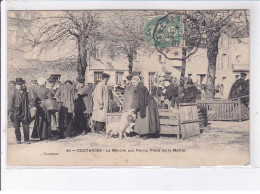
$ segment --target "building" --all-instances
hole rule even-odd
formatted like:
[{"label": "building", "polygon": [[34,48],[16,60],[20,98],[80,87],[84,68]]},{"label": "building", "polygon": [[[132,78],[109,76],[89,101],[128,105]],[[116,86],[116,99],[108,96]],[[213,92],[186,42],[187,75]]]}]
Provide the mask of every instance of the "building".
[{"label": "building", "polygon": [[[229,94],[230,88],[242,71],[248,73],[248,79],[249,77],[249,38],[241,38],[239,39],[229,38],[222,36],[219,42],[219,51],[217,59],[216,74],[215,82],[216,88],[216,98],[227,99]],[[145,51],[140,50],[138,51],[134,61],[133,71],[141,74],[144,79],[144,84],[150,89],[154,82],[154,76],[157,71],[163,71],[167,74],[171,74],[178,78],[180,77],[181,69],[182,65],[181,61],[171,60],[166,59],[163,55],[159,53],[154,49],[150,49],[149,51],[145,50]],[[128,61],[125,55],[113,60],[108,58],[106,60],[101,56],[99,61],[93,61],[88,69],[86,74],[87,78],[94,82],[98,81],[103,71],[109,71],[111,76],[110,83],[112,85],[120,83],[124,72],[128,70]],[[201,47],[196,53],[187,59],[185,77],[190,77],[196,84],[206,84],[207,82],[208,61],[207,56],[207,50]],[[181,49],[173,49],[173,51],[181,57]],[[218,91],[218,86],[223,85],[222,89]]]}]

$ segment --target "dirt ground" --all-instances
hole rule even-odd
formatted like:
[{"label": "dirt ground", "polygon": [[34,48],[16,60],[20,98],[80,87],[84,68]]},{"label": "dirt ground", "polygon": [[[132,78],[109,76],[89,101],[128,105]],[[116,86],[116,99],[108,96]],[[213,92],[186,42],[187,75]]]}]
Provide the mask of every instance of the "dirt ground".
[{"label": "dirt ground", "polygon": [[[178,139],[175,137],[169,137],[163,136],[157,139],[152,139],[144,140],[137,137],[131,137],[121,140],[117,138],[106,139],[105,134],[88,133],[87,135],[53,141],[32,141],[31,145],[23,144],[16,144],[14,128],[8,128],[8,165],[21,166],[31,166],[43,165],[50,166],[54,165],[59,166],[94,166],[98,165],[103,166],[123,166],[128,165],[177,166],[224,165],[245,165],[249,163],[249,121],[237,122],[232,122],[214,121],[209,124],[200,135],[184,140]],[[100,149],[101,153],[97,150],[92,152],[91,149]],[[135,153],[128,153],[132,150]]]}]

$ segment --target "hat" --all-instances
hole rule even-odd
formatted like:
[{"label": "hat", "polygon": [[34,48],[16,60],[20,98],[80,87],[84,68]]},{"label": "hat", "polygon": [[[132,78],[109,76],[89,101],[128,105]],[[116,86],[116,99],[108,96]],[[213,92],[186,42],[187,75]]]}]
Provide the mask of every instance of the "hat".
[{"label": "hat", "polygon": [[37,84],[37,80],[31,80],[31,83],[36,84]]},{"label": "hat", "polygon": [[56,76],[51,75],[48,80],[50,82],[56,82],[58,80]]},{"label": "hat", "polygon": [[187,84],[191,84],[192,86],[193,82],[191,78],[190,78],[187,79]]},{"label": "hat", "polygon": [[77,81],[80,83],[85,83],[85,78],[81,77],[76,79],[78,80]]},{"label": "hat", "polygon": [[51,74],[51,76],[56,78],[58,81],[60,79],[61,75],[62,74]]},{"label": "hat", "polygon": [[110,78],[110,75],[106,73],[102,73],[102,78]]},{"label": "hat", "polygon": [[71,80],[67,80],[66,79],[65,84],[70,83],[68,84],[73,85],[72,81]]},{"label": "hat", "polygon": [[240,77],[246,77],[247,75],[247,74],[243,72],[239,74],[242,76]]},{"label": "hat", "polygon": [[21,85],[25,83],[25,81],[21,78],[16,78],[15,84]]}]

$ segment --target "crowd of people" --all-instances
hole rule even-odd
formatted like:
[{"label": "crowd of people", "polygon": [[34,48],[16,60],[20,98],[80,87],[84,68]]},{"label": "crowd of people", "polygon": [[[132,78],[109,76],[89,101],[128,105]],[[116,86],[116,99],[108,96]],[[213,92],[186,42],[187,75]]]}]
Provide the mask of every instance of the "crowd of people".
[{"label": "crowd of people", "polygon": [[[9,82],[8,93],[9,97],[8,104],[8,114],[10,119],[14,126],[17,143],[21,145],[21,136],[20,127],[22,123],[24,138],[24,142],[30,145],[30,138],[39,138],[41,141],[49,139],[53,140],[57,139],[68,138],[82,134],[85,135],[89,132],[105,133],[106,113],[119,111],[112,90],[120,90],[124,97],[123,100],[122,111],[134,110],[136,117],[135,124],[133,128],[134,134],[138,135],[143,139],[159,137],[160,128],[158,108],[179,108],[179,103],[187,103],[196,102],[196,99],[201,99],[201,92],[193,83],[191,78],[186,79],[185,86],[181,90],[174,76],[166,80],[164,76],[159,76],[149,92],[147,88],[143,83],[143,78],[139,75],[127,75],[124,86],[115,88],[108,85],[110,75],[103,72],[101,81],[97,83],[85,83],[85,78],[78,78],[75,84],[71,80],[67,80],[63,83],[59,82],[59,77],[53,75],[46,79],[41,77],[36,80],[31,80],[31,85],[28,89],[25,82],[22,78],[16,78],[16,80]],[[30,124],[33,124],[33,130],[29,138],[29,132]]]}]

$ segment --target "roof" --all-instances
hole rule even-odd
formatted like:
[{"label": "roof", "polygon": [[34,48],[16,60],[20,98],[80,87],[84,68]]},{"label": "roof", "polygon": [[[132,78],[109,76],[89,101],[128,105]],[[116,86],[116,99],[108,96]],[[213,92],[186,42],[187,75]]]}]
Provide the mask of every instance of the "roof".
[{"label": "roof", "polygon": [[92,62],[89,69],[92,70],[111,70],[109,71],[113,70],[126,71],[128,70],[128,62],[126,61],[111,60],[109,61],[98,61],[96,60]]}]

